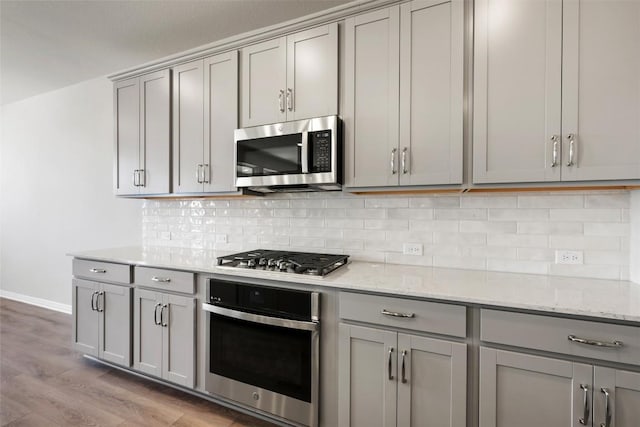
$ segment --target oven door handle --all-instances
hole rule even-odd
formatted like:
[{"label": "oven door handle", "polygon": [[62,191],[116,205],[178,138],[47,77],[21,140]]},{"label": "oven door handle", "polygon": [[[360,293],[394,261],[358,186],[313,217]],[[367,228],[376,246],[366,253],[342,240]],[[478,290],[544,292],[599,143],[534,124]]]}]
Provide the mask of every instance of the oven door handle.
[{"label": "oven door handle", "polygon": [[223,316],[255,323],[300,330],[317,331],[319,327],[319,322],[310,322],[280,318],[255,314],[229,309],[206,303],[202,303],[202,310]]}]

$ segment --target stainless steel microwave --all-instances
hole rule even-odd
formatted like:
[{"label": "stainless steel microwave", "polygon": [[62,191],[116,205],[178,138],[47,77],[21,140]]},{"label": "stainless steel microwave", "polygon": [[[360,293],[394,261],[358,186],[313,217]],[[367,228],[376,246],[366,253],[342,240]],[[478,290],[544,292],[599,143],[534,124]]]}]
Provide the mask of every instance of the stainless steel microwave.
[{"label": "stainless steel microwave", "polygon": [[341,189],[342,171],[342,152],[340,119],[336,116],[323,117],[240,129],[235,130],[235,142],[236,186],[260,192],[329,191]]}]

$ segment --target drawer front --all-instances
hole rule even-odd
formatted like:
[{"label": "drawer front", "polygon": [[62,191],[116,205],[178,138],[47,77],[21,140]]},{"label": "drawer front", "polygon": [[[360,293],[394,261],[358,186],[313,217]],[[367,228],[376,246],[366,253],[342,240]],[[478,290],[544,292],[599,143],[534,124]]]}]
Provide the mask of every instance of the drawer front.
[{"label": "drawer front", "polygon": [[104,281],[128,284],[132,283],[132,266],[124,264],[87,260],[74,258],[72,261],[72,272],[75,277],[84,278],[96,281]]},{"label": "drawer front", "polygon": [[[339,314],[342,319],[369,323],[419,331],[461,337],[466,337],[466,308],[463,306],[379,296],[346,292],[340,292]],[[408,315],[412,317],[397,317],[393,315]]]},{"label": "drawer front", "polygon": [[[489,342],[596,359],[636,365],[640,365],[640,327],[621,325],[574,319],[559,318],[547,316],[508,312],[488,309],[481,309],[481,341]],[[608,346],[597,346],[598,342]],[[579,342],[581,339],[588,342]]]},{"label": "drawer front", "polygon": [[138,285],[161,290],[192,294],[195,292],[195,274],[190,272],[179,271],[155,268],[147,267],[135,267],[135,283]]}]

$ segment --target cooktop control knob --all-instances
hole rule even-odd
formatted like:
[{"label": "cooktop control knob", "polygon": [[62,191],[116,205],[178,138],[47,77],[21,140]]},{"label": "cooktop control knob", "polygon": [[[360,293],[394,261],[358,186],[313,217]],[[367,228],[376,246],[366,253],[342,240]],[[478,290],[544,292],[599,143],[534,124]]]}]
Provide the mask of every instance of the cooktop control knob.
[{"label": "cooktop control knob", "polygon": [[247,262],[248,267],[253,268],[256,266],[256,262],[255,259],[249,259]]}]

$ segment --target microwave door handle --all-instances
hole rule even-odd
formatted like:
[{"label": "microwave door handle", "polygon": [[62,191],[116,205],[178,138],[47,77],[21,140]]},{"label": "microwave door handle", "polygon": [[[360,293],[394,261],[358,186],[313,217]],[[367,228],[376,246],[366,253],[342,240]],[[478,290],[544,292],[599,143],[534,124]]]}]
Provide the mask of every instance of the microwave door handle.
[{"label": "microwave door handle", "polygon": [[309,151],[308,132],[304,131],[306,132],[302,132],[301,149],[301,165],[302,173],[305,174],[309,173]]}]

